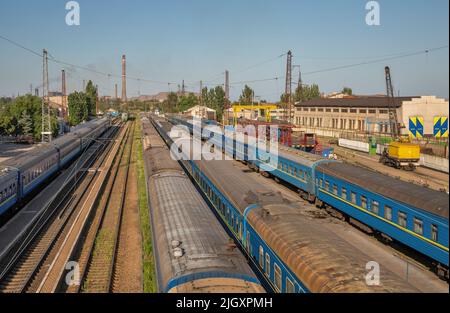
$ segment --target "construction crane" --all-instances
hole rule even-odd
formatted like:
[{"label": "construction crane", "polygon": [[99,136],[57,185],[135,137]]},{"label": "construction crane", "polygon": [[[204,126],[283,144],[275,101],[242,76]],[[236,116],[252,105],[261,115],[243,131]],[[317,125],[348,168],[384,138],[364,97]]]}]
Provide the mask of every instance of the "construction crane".
[{"label": "construction crane", "polygon": [[395,103],[395,99],[392,81],[391,76],[390,69],[387,65],[385,68],[385,75],[387,94],[388,100],[388,104],[389,120],[390,130],[393,137],[396,141],[400,136],[400,125],[398,122],[396,107]]},{"label": "construction crane", "polygon": [[413,170],[419,165],[420,157],[420,146],[411,142],[408,137],[402,136],[401,131],[402,127],[398,120],[396,104],[390,69],[387,65],[385,68],[385,75],[387,94],[388,105],[389,123],[391,135],[393,140],[384,150],[380,159],[380,163],[400,169],[401,168],[407,170]]}]

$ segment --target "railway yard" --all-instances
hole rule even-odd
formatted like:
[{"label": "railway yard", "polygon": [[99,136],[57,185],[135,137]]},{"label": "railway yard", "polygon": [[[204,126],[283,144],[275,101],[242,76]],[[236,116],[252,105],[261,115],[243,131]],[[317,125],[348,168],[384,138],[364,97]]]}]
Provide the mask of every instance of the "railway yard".
[{"label": "railway yard", "polygon": [[[274,166],[258,163],[246,157],[237,161],[238,145],[249,155],[252,146],[236,141],[232,148],[222,145],[223,141],[211,141],[209,150],[219,156],[219,160],[206,160],[185,151],[186,142],[201,145],[200,139],[192,137],[192,123],[175,116],[167,118],[149,114],[139,113],[127,122],[105,119],[95,120],[57,142],[60,160],[56,169],[49,175],[39,174],[32,178],[40,183],[29,182],[15,198],[16,204],[2,203],[3,218],[0,230],[0,293],[129,293],[154,292],[187,293],[196,292],[255,293],[272,292],[295,293],[363,292],[390,293],[448,293],[448,194],[437,190],[448,189],[440,172],[420,168],[416,173],[387,171],[369,157],[363,158],[343,149],[334,151],[351,166],[374,181],[404,181],[399,187],[430,198],[423,203],[418,199],[397,198],[380,187],[369,186],[353,181],[344,187],[331,176],[341,165],[283,147]],[[43,144],[34,152],[3,160],[4,169],[33,169],[41,163],[28,157],[43,154],[52,161],[50,147]],[[410,223],[395,225],[393,218],[375,216],[382,205],[393,210],[397,207],[421,220],[424,231],[408,230]],[[173,148],[188,158],[177,161],[172,158]],[[349,195],[344,206],[334,201],[345,193]],[[413,178],[426,175],[428,189]],[[186,125],[184,133],[171,131],[175,125]],[[307,181],[315,176],[316,189],[311,189]],[[439,232],[438,236],[425,239],[435,227]],[[369,276],[372,269],[378,270],[378,276]],[[51,163],[44,166],[50,172]]]}]

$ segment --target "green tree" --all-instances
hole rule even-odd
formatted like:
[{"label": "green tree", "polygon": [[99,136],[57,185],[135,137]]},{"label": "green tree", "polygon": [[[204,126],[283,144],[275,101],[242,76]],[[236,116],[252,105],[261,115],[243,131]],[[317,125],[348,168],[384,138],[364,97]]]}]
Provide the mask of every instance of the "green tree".
[{"label": "green tree", "polygon": [[186,96],[184,96],[180,97],[179,102],[177,108],[177,112],[183,112],[197,105],[198,105],[198,98],[192,93],[190,93]]},{"label": "green tree", "polygon": [[12,104],[12,99],[8,98],[0,98],[0,135],[9,135],[11,134],[13,130],[11,130],[13,117],[12,116],[10,112],[10,108]]},{"label": "green tree", "polygon": [[82,92],[73,92],[68,96],[69,118],[69,122],[72,126],[80,124],[82,122],[87,120],[88,116],[88,102],[86,94]]},{"label": "green tree", "polygon": [[211,106],[209,94],[208,89],[207,87],[204,87],[201,92],[202,94],[202,105],[205,106],[209,107]]},{"label": "green tree", "polygon": [[239,99],[240,104],[243,105],[251,105],[253,101],[253,99],[254,91],[247,85],[246,84]]},{"label": "green tree", "polygon": [[225,92],[222,86],[217,86],[214,88],[213,99],[212,108],[216,110],[217,120],[221,120],[225,106]]},{"label": "green tree", "polygon": [[20,126],[21,134],[27,136],[32,136],[33,134],[33,121],[31,117],[27,112],[28,111],[23,111],[22,114],[21,118],[18,121],[18,125]]},{"label": "green tree", "polygon": [[280,102],[284,104],[290,103],[289,102],[289,97],[288,95],[283,93],[280,97]]},{"label": "green tree", "polygon": [[306,101],[319,98],[321,97],[319,86],[316,84],[315,84],[308,86],[309,85],[298,86],[295,92],[294,99],[296,101]]},{"label": "green tree", "polygon": [[351,96],[353,93],[352,94],[352,89],[348,87],[344,87],[342,91],[343,94]]},{"label": "green tree", "polygon": [[178,104],[178,96],[176,93],[172,92],[171,91],[168,95],[167,99],[165,102],[165,112],[175,112],[176,109]]},{"label": "green tree", "polygon": [[[0,133],[7,135],[19,135],[24,134],[29,135],[33,135],[35,140],[38,141],[41,139],[41,126],[42,104],[42,99],[28,94],[28,95],[18,97],[13,100],[7,102],[7,104],[3,103],[0,107]],[[56,136],[58,132],[57,113],[53,108],[51,111],[51,125],[53,134]]]},{"label": "green tree", "polygon": [[88,115],[91,116],[96,116],[96,105],[98,93],[97,88],[96,88],[91,80],[89,80],[86,86],[86,90],[85,91],[87,103]]}]

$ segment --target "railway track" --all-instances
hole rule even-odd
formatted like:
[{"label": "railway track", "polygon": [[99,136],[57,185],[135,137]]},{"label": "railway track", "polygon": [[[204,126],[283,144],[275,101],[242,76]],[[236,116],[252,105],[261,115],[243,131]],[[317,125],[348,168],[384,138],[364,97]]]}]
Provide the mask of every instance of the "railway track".
[{"label": "railway track", "polygon": [[52,259],[58,254],[58,250],[64,242],[64,239],[71,230],[71,226],[77,218],[79,205],[86,199],[87,192],[98,175],[100,169],[107,155],[110,153],[111,145],[107,144],[116,134],[118,128],[112,128],[108,133],[105,140],[96,141],[89,149],[93,149],[91,160],[88,164],[89,168],[76,175],[74,181],[68,182],[68,188],[63,188],[50,204],[48,208],[32,227],[28,234],[14,251],[14,255],[2,266],[2,270],[0,278],[0,292],[12,293],[27,292],[36,292],[39,288],[41,279],[47,278],[46,270],[52,263]]},{"label": "railway track", "polygon": [[100,201],[98,210],[91,228],[89,230],[86,238],[85,245],[79,256],[79,264],[81,268],[81,285],[67,289],[71,292],[98,293],[114,292],[121,286],[120,275],[116,275],[117,264],[116,260],[120,249],[126,248],[120,244],[121,238],[121,228],[126,196],[128,188],[128,179],[130,170],[131,156],[133,145],[133,137],[135,124],[133,123],[128,132],[126,142],[125,140],[119,153],[120,157],[116,159],[114,167]]}]

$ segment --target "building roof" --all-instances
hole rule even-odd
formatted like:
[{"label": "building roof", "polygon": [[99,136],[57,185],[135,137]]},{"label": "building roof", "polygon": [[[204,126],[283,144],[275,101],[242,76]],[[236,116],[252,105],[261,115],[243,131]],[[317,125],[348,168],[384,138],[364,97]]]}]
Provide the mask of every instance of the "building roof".
[{"label": "building roof", "polygon": [[[297,107],[350,107],[373,108],[388,108],[389,106],[388,97],[372,96],[365,96],[367,97],[343,98],[320,98],[307,101],[303,102],[299,102],[294,105]],[[395,100],[396,107],[400,107],[402,102],[411,100],[414,98],[420,98],[418,97],[396,97]]]},{"label": "building roof", "polygon": [[190,108],[185,111],[186,112],[191,112],[197,110],[204,110],[208,112],[215,112],[217,111],[213,109],[205,106],[196,105],[196,106]]}]

